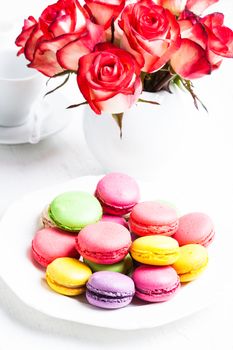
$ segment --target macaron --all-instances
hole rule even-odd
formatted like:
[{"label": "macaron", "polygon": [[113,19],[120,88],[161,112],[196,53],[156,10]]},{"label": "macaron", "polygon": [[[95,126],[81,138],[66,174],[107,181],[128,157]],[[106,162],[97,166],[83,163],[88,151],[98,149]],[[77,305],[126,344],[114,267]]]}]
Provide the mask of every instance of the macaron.
[{"label": "macaron", "polygon": [[194,213],[189,213],[181,217],[180,216],[178,229],[173,237],[178,241],[180,246],[193,243],[200,244],[206,247],[213,241],[215,234],[214,226],[212,220],[207,214],[199,212],[192,212]]},{"label": "macaron", "polygon": [[160,267],[156,266],[150,266],[144,265],[135,269],[132,278],[135,284],[135,296],[143,300],[150,302],[162,302],[167,301],[174,297],[179,289],[180,285],[180,280],[174,268],[167,266]]},{"label": "macaron", "polygon": [[87,301],[92,305],[100,308],[109,309],[114,309],[121,308],[127,306],[131,302],[133,297],[135,293],[135,289],[133,280],[129,277],[120,273],[116,272],[104,271],[100,271],[93,274],[88,281],[87,285],[86,294]]},{"label": "macaron", "polygon": [[175,209],[161,202],[157,201],[146,201],[136,204],[130,213],[129,224],[130,230],[135,234],[139,236],[154,235],[158,234],[162,235],[171,236],[177,231],[178,227],[178,218],[177,213]]},{"label": "macaron", "polygon": [[48,265],[46,271],[46,280],[50,288],[54,291],[61,294],[69,296],[75,296],[84,293],[86,289],[86,284],[92,273],[91,269],[86,265],[82,262],[73,258],[66,257],[62,258],[58,258]]},{"label": "macaron", "polygon": [[178,260],[172,265],[180,277],[180,282],[188,282],[198,278],[201,273],[206,269],[208,262],[208,254],[207,249],[203,246],[199,244],[188,244],[180,247],[180,254]]},{"label": "macaron", "polygon": [[100,220],[102,216],[102,208],[98,200],[91,194],[86,192],[76,191],[72,191],[63,193],[54,198],[49,207],[48,213],[50,218],[56,225],[58,227],[65,230],[73,232],[77,232],[87,225],[94,223]]},{"label": "macaron", "polygon": [[135,179],[126,174],[113,172],[106,175],[97,183],[95,194],[102,206],[105,214],[121,216],[129,213],[137,202],[139,201],[140,194],[139,193],[139,187]]},{"label": "macaron", "polygon": [[109,264],[97,264],[86,259],[84,259],[84,263],[85,263],[90,267],[93,272],[104,271],[108,271],[117,272],[125,274],[129,274],[132,271],[133,267],[133,262],[131,257],[130,254],[127,254],[124,259],[118,262],[118,263],[107,265]]},{"label": "macaron", "polygon": [[101,221],[114,222],[122,225],[127,228],[128,228],[128,224],[125,218],[120,216],[111,215],[103,214],[102,219],[101,217]]},{"label": "macaron", "polygon": [[32,255],[35,260],[41,265],[45,267],[57,258],[62,257],[73,257],[79,259],[79,255],[75,247],[75,236],[68,234],[65,232],[56,228],[52,228],[48,227],[37,231],[32,241]]},{"label": "macaron", "polygon": [[119,224],[110,222],[98,222],[98,223],[89,225],[80,231],[76,238],[76,248],[79,253],[86,259],[98,264],[113,264],[118,262],[122,260],[128,253],[131,243],[131,236],[129,231],[123,226]]},{"label": "macaron", "polygon": [[55,223],[50,217],[48,213],[49,205],[46,205],[43,210],[41,214],[40,220],[40,224],[41,223],[43,227],[47,228],[48,227],[55,228],[57,227]]},{"label": "macaron", "polygon": [[130,248],[130,252],[133,258],[137,261],[144,264],[164,266],[162,265],[170,265],[174,263],[178,259],[179,255],[179,246],[177,241],[171,237],[160,235],[154,235],[150,236],[146,236],[138,238],[134,240]]}]

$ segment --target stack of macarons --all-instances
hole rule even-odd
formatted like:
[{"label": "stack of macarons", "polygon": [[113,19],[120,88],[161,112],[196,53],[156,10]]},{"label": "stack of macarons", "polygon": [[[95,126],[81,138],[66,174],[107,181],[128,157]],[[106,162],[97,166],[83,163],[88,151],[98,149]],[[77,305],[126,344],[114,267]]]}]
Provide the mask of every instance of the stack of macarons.
[{"label": "stack of macarons", "polygon": [[148,201],[140,202],[140,190],[136,180],[126,174],[118,173],[108,173],[97,184],[94,194],[76,190],[59,194],[43,210],[41,219],[43,226],[36,233],[32,241],[32,255],[35,261],[46,269],[46,279],[49,287],[54,291],[67,296],[77,296],[86,292],[86,299],[91,305],[108,309],[114,309],[124,307],[132,301],[134,296],[148,302],[160,302],[170,300],[178,291],[182,283],[191,281],[197,278],[207,266],[208,260],[207,246],[212,242],[214,235],[213,223],[206,214],[196,212],[179,217],[173,206],[160,201]]}]

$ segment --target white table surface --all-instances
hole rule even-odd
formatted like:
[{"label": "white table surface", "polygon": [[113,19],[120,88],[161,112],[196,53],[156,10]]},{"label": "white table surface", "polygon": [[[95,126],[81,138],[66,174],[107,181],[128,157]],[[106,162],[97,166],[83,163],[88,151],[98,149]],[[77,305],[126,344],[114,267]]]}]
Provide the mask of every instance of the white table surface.
[{"label": "white table surface", "polygon": [[[26,350],[31,349],[72,349],[145,349],[150,348],[167,350],[171,348],[188,349],[204,348],[209,349],[233,349],[232,327],[233,321],[233,275],[229,273],[229,289],[224,290],[223,296],[212,305],[184,319],[153,329],[121,332],[112,330],[107,330],[54,319],[29,308],[21,302],[0,278],[0,349],[14,349],[22,347]],[[87,148],[82,131],[82,109],[72,113],[70,124],[59,133],[35,145],[28,144],[18,145],[0,145],[0,215],[2,215],[7,206],[16,199],[25,194],[38,189],[85,175],[95,175],[103,173],[102,167],[93,157]],[[233,125],[229,120],[233,115],[229,102],[225,110],[223,106],[227,95],[233,97],[224,86],[219,88],[219,98],[221,103],[219,109],[225,136],[221,138],[221,146],[224,153],[220,163],[220,157],[216,158],[216,172],[210,180],[213,191],[213,200],[222,201],[222,232],[227,233],[227,240],[231,237],[233,229],[232,215],[233,175],[232,167],[233,143],[232,139]],[[15,19],[39,12],[48,2],[44,0],[37,1],[21,0],[20,7],[15,7],[12,2],[4,5],[5,12],[0,14],[0,24],[8,18]],[[232,1],[223,0],[218,8],[225,11],[229,24],[233,14],[233,6]],[[223,74],[216,73],[215,82],[221,82],[232,74],[229,69],[233,64],[228,63],[223,66]],[[213,102],[213,108],[220,105],[215,100]],[[204,82],[203,93],[208,97]],[[230,244],[226,243],[226,255]],[[232,89],[231,84],[228,83],[227,87]],[[218,275],[215,282],[218,283]]]}]

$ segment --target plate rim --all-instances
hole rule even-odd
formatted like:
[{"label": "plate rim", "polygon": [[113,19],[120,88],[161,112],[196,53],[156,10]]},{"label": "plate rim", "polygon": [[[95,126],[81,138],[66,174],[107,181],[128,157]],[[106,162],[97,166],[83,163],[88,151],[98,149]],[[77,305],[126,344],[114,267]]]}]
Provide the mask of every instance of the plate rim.
[{"label": "plate rim", "polygon": [[[159,322],[155,321],[151,322],[151,320],[144,322],[144,324],[140,324],[130,323],[126,326],[124,322],[122,323],[111,325],[111,322],[105,325],[75,319],[76,318],[70,318],[55,314],[50,310],[46,312],[43,308],[39,308],[37,303],[36,305],[25,299],[19,291],[16,292],[11,282],[11,279],[7,278],[7,273],[4,269],[2,264],[0,264],[0,277],[3,281],[13,292],[18,298],[22,302],[31,308],[45,315],[58,319],[66,321],[74,322],[88,326],[93,326],[103,328],[113,329],[118,330],[132,330],[153,328],[165,325],[166,324],[171,323],[186,317],[199,311],[213,303],[216,298],[217,301],[217,295],[215,295],[215,298],[210,298],[209,302],[203,305],[201,304],[190,311],[191,310],[184,310],[177,316],[173,315],[169,320],[165,320]],[[59,191],[59,188],[69,187],[78,182],[87,180],[93,182],[97,183],[98,180],[104,176],[104,174],[99,175],[90,175],[78,177],[67,181],[50,186],[47,186],[35,191],[26,194],[12,203],[4,212],[0,220],[0,232],[2,226],[11,212],[16,207],[23,201],[26,201],[31,198],[46,192],[47,191]],[[153,181],[146,181],[138,180],[139,183],[150,183]],[[2,258],[0,253],[0,262]]]}]

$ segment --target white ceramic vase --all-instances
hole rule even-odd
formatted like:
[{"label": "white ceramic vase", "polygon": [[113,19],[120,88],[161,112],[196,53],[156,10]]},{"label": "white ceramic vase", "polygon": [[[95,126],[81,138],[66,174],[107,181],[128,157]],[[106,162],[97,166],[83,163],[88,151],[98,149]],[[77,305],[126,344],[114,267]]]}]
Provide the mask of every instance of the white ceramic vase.
[{"label": "white ceramic vase", "polygon": [[203,108],[198,111],[195,107],[190,94],[174,86],[172,94],[164,91],[157,93],[153,93],[143,92],[141,98],[146,100],[157,101],[160,105],[151,104],[139,102],[123,115],[122,139],[120,136],[119,127],[110,114],[97,115],[87,106],[84,113],[84,131],[87,143],[93,154],[103,167],[106,172],[113,171],[121,171],[138,177],[149,178],[159,174],[166,177],[177,175],[184,176],[187,170],[192,171],[197,170],[201,163],[205,162],[207,154],[206,141],[207,129],[209,135],[210,118]]}]

